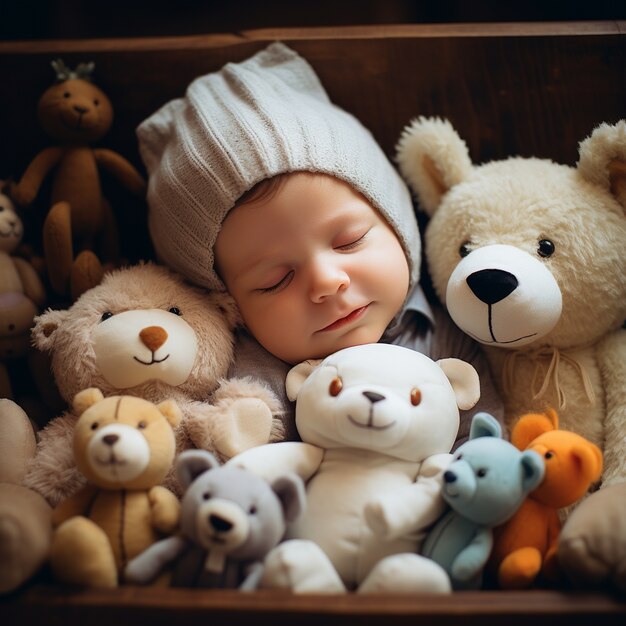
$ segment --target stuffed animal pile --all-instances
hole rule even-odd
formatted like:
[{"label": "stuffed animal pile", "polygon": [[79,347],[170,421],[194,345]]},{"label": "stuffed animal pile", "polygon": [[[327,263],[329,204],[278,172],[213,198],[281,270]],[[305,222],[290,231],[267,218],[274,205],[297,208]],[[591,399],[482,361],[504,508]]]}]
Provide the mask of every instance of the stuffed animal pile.
[{"label": "stuffed animal pile", "polygon": [[426,259],[436,292],[458,326],[483,345],[503,397],[509,427],[521,414],[541,412],[552,406],[559,411],[561,429],[575,432],[603,449],[604,467],[600,491],[582,500],[566,523],[560,538],[559,556],[572,580],[586,584],[613,583],[626,590],[626,366],[626,254],[626,121],[598,126],[580,145],[576,168],[543,159],[515,157],[474,166],[466,145],[448,121],[421,117],[405,129],[398,145],[397,159],[402,172],[416,194],[422,209],[431,217],[425,232]]}]

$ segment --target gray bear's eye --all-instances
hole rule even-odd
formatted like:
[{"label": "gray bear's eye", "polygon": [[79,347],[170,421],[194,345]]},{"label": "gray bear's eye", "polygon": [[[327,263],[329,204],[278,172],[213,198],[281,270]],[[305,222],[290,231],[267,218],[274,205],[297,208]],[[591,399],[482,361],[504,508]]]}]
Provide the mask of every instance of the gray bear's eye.
[{"label": "gray bear's eye", "polygon": [[481,468],[477,470],[476,475],[480,478],[482,478],[486,476],[487,474],[487,470],[483,468]]}]

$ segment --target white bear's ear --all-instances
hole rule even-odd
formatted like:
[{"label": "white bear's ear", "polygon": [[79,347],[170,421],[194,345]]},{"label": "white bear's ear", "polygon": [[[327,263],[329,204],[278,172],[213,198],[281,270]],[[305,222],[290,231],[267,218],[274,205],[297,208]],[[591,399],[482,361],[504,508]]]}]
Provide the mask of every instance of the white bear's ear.
[{"label": "white bear's ear", "polygon": [[545,465],[543,459],[539,454],[532,450],[527,450],[522,453],[520,460],[523,472],[522,486],[523,490],[527,493],[534,490],[540,484],[543,479],[545,470]]},{"label": "white bear's ear", "polygon": [[49,352],[54,349],[56,337],[56,331],[70,315],[70,310],[56,310],[48,309],[47,311],[34,318],[34,325],[31,331],[31,337],[33,345],[40,350]]},{"label": "white bear's ear", "polygon": [[300,363],[292,368],[287,375],[285,384],[287,397],[292,401],[296,400],[298,394],[302,386],[306,380],[319,365],[323,361],[320,359],[312,359]]},{"label": "white bear's ear", "polygon": [[176,457],[175,466],[176,477],[181,486],[185,489],[200,475],[209,470],[219,467],[219,463],[213,454],[204,450],[188,450],[182,452]]},{"label": "white bear's ear", "polygon": [[480,384],[478,374],[472,365],[459,359],[452,358],[438,360],[437,363],[444,372],[451,384],[456,396],[457,406],[461,409],[466,410],[472,408],[478,401],[480,397]]},{"label": "white bear's ear", "polygon": [[166,419],[172,428],[176,428],[182,420],[182,413],[177,403],[172,398],[158,403],[157,408]]},{"label": "white bear's ear", "polygon": [[242,323],[241,315],[234,299],[228,294],[224,292],[210,292],[210,298],[218,309],[224,316],[230,328],[233,329]]},{"label": "white bear's ear", "polygon": [[74,412],[79,416],[83,414],[88,408],[104,399],[102,392],[96,388],[87,388],[76,394],[73,400],[73,406]]},{"label": "white bear's ear", "polygon": [[500,424],[491,414],[484,412],[479,412],[474,415],[471,421],[469,438],[470,440],[482,437],[489,437],[502,438],[502,429]]},{"label": "white bear's ear", "polygon": [[579,160],[577,166],[578,171],[584,179],[602,187],[610,192],[626,210],[626,120],[620,120],[617,124],[611,125],[604,123],[595,128],[591,135],[579,144]]},{"label": "white bear's ear", "polygon": [[418,198],[420,205],[427,214],[432,216],[439,206],[442,198],[452,187],[467,179],[471,173],[472,165],[467,146],[447,119],[419,117],[415,119],[403,130],[396,147],[396,160],[402,174]]},{"label": "white bear's ear", "polygon": [[304,485],[302,479],[295,474],[286,474],[273,481],[271,487],[278,497],[282,505],[284,517],[287,522],[292,522],[296,520],[304,510],[306,499]]}]

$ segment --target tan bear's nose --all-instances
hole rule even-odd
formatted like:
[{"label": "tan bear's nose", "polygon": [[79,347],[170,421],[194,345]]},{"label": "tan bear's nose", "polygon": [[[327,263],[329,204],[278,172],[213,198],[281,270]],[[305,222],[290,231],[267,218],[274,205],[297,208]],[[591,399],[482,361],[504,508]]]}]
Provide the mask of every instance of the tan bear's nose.
[{"label": "tan bear's nose", "polygon": [[157,350],[164,344],[168,337],[167,332],[162,327],[156,326],[150,326],[141,330],[139,334],[141,340],[144,345],[153,352]]}]

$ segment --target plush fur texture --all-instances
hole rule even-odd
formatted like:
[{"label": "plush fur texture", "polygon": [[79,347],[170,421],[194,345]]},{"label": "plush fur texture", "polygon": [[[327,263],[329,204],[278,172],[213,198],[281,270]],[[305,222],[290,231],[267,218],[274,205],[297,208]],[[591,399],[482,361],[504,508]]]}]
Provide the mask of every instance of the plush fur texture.
[{"label": "plush fur texture", "polygon": [[[541,412],[551,406],[558,410],[562,429],[575,432],[602,448],[604,460],[601,488],[622,487],[626,479],[626,332],[623,325],[626,314],[626,121],[598,126],[579,146],[579,162],[575,168],[542,159],[517,157],[473,166],[465,143],[446,120],[419,118],[406,128],[398,144],[398,162],[424,210],[431,218],[425,233],[427,263],[438,295],[459,327],[482,343],[505,402],[506,421],[510,427],[521,414]],[[600,526],[589,530],[589,542],[579,535],[567,545],[582,547],[578,558],[581,571],[594,560],[605,561],[607,578],[611,578],[618,550],[608,542],[595,542],[594,533],[605,531]],[[602,506],[618,509],[605,514],[626,519],[625,499],[617,494],[614,498],[602,498]],[[588,552],[590,545],[605,545],[602,556]],[[592,497],[582,500],[578,506],[594,506]]]}]

